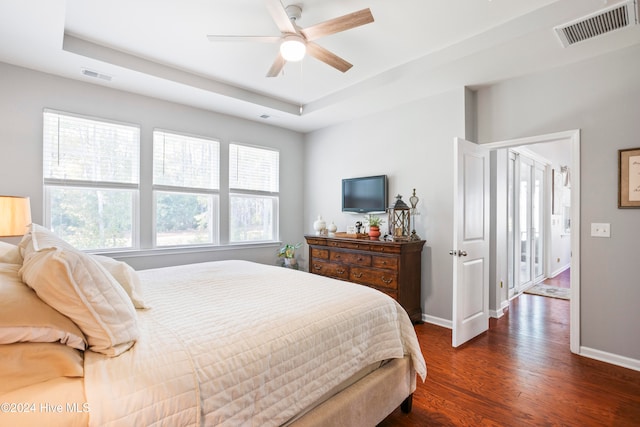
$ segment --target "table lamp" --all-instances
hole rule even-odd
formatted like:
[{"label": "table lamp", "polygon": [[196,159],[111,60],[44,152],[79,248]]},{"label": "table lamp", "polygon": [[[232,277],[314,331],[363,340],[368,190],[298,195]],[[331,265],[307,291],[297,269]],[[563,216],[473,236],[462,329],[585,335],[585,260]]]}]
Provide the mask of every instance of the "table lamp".
[{"label": "table lamp", "polygon": [[0,196],[0,237],[20,237],[27,233],[29,225],[31,224],[31,218],[30,201],[29,197],[5,196]]}]

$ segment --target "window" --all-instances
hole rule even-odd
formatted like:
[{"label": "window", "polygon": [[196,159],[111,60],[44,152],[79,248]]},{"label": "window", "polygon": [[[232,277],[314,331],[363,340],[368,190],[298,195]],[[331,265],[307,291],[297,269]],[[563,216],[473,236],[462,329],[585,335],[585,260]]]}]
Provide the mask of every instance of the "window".
[{"label": "window", "polygon": [[45,110],[43,124],[43,169],[45,196],[45,224],[61,237],[80,249],[132,248],[137,245],[136,214],[138,208],[140,131],[138,126],[111,122]]},{"label": "window", "polygon": [[212,244],[218,244],[218,204],[219,182],[219,142],[214,140],[177,134],[156,130],[153,134],[153,183],[155,214],[155,232],[156,246],[166,246]]},{"label": "window", "polygon": [[277,236],[279,189],[279,152],[263,148],[234,144],[229,145],[229,195],[230,215],[229,222],[230,226],[229,239],[231,243],[275,240]]}]

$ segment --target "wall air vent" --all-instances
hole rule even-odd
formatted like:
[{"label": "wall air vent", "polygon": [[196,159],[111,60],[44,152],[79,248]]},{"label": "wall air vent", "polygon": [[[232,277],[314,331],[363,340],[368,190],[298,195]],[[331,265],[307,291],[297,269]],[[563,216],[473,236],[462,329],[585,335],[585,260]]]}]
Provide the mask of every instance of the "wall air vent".
[{"label": "wall air vent", "polygon": [[638,24],[638,17],[636,0],[628,0],[614,5],[568,23],[555,27],[554,29],[563,46],[567,47],[576,43],[613,31],[626,27]]},{"label": "wall air vent", "polygon": [[95,71],[84,68],[82,68],[81,71],[83,75],[94,78],[98,78],[106,81],[110,81],[112,80],[112,76],[105,74],[100,73]]}]

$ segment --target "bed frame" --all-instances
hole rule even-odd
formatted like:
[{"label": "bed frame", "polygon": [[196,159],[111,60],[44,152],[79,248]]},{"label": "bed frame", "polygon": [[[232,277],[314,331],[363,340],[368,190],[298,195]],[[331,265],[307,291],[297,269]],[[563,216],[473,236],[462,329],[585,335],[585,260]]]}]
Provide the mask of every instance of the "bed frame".
[{"label": "bed frame", "polygon": [[416,374],[411,365],[411,360],[408,355],[401,359],[394,359],[335,395],[289,425],[293,427],[317,427],[336,426],[369,427],[375,426],[382,421],[398,407],[400,406],[403,412],[410,413],[412,404],[412,394],[416,388]]}]

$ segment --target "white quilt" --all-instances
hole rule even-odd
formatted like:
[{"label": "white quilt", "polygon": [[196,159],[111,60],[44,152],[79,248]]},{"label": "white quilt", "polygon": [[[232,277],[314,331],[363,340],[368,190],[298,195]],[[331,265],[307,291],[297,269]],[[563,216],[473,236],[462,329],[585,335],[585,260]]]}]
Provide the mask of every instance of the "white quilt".
[{"label": "white quilt", "polygon": [[138,311],[142,337],[131,350],[114,359],[91,351],[85,353],[85,393],[91,409],[90,426],[144,425],[191,426],[277,426],[283,424],[336,385],[371,363],[410,354],[416,371],[424,381],[426,366],[412,325],[405,311],[392,299],[370,288],[293,270],[241,261],[214,262],[141,271],[140,276],[146,301],[151,309]]}]

